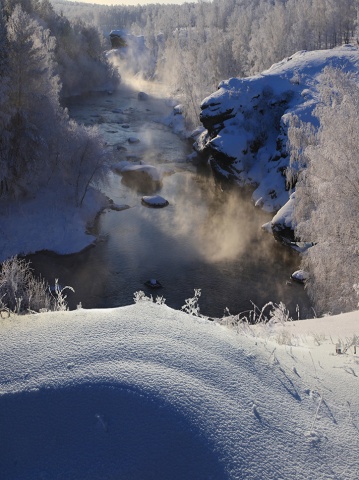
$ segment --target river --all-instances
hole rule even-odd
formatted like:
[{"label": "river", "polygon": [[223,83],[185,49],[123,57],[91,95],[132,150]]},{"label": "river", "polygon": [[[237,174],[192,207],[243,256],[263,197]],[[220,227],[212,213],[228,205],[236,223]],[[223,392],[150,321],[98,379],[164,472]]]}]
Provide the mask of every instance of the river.
[{"label": "river", "polygon": [[[103,187],[106,194],[118,204],[131,206],[128,210],[104,212],[99,218],[95,229],[104,240],[94,247],[75,255],[63,256],[40,253],[29,257],[34,268],[51,283],[58,277],[61,285],[71,285],[76,293],[68,292],[68,304],[73,309],[80,301],[84,308],[104,308],[121,306],[133,303],[134,292],[142,290],[149,294],[164,296],[167,305],[179,309],[188,297],[192,297],[195,289],[201,289],[200,308],[204,315],[221,317],[226,307],[233,315],[252,308],[252,302],[259,307],[270,301],[285,303],[297,319],[297,304],[301,319],[312,314],[309,301],[302,286],[289,281],[291,273],[298,268],[299,258],[296,253],[281,246],[269,235],[261,231],[261,225],[270,219],[269,215],[255,208],[249,200],[241,197],[240,192],[218,192],[209,173],[200,172],[185,159],[191,151],[191,145],[158,121],[172,109],[162,100],[155,97],[154,91],[147,100],[138,100],[138,91],[123,86],[111,95],[105,93],[71,99],[67,105],[71,117],[84,124],[97,124],[108,146],[114,149],[118,161],[142,159],[145,163],[159,166],[165,173],[162,190],[158,193],[169,201],[169,206],[162,209],[147,208],[141,204],[142,194],[124,185],[119,174],[110,173],[108,184]],[[147,288],[143,282],[154,277],[162,283],[163,289],[154,291]],[[137,138],[139,143],[130,143],[128,138]]]}]

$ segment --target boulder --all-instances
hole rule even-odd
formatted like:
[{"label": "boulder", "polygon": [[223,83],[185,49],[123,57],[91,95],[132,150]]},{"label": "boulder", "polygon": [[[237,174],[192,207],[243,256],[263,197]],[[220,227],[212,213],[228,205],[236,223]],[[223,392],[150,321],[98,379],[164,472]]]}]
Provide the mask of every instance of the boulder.
[{"label": "boulder", "polygon": [[128,139],[128,143],[133,144],[140,143],[140,140],[136,137],[129,137]]},{"label": "boulder", "polygon": [[141,92],[138,93],[138,100],[143,101],[145,101],[149,99],[149,95],[146,93],[141,91]]},{"label": "boulder", "polygon": [[291,278],[295,281],[299,283],[303,284],[308,280],[309,276],[308,272],[305,271],[300,269],[292,273]]},{"label": "boulder", "polygon": [[[279,210],[270,223],[270,227],[275,238],[282,243],[287,244],[291,244],[295,242],[294,225],[293,220],[293,216],[295,197],[295,193],[292,193],[287,203]],[[261,227],[265,228],[266,226]]]},{"label": "boulder", "polygon": [[142,204],[148,207],[155,208],[161,208],[165,207],[169,205],[169,203],[166,199],[159,195],[156,195],[152,196],[143,196],[141,200]]},{"label": "boulder", "polygon": [[124,167],[121,171],[122,176],[122,180],[124,184],[141,192],[148,193],[152,193],[158,190],[162,187],[162,177],[160,173],[156,167],[148,165],[129,165]]}]

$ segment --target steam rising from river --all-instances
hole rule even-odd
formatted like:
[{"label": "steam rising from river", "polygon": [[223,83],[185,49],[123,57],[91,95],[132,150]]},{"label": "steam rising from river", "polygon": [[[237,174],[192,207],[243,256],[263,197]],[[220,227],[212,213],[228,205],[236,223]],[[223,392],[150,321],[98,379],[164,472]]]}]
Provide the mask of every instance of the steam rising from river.
[{"label": "steam rising from river", "polygon": [[[187,143],[160,122],[171,112],[160,84],[125,76],[128,85],[121,84],[120,88],[111,95],[93,96],[71,104],[69,110],[72,117],[86,123],[97,123],[108,147],[113,150],[114,162],[127,160],[156,166],[163,173],[163,187],[158,193],[169,201],[169,206],[162,209],[147,208],[141,205],[141,196],[147,194],[127,187],[121,182],[121,175],[111,173],[104,191],[116,203],[133,207],[119,212],[111,211],[99,217],[98,231],[105,240],[94,248],[77,256],[58,260],[56,270],[49,272],[50,264],[48,257],[38,261],[43,262],[40,272],[48,272],[49,281],[59,277],[63,284],[74,286],[76,293],[71,309],[80,301],[86,308],[125,305],[132,302],[134,292],[144,289],[144,282],[150,278],[158,278],[164,286],[163,293],[168,305],[180,308],[184,300],[193,294],[193,288],[202,288],[201,313],[220,316],[226,306],[233,314],[250,308],[249,299],[260,306],[269,301],[284,301],[289,307],[293,294],[285,281],[298,266],[288,252],[288,263],[283,256],[287,255],[283,249],[278,250],[272,237],[261,232],[261,225],[270,219],[270,215],[254,208],[250,198],[242,198],[239,191],[223,192],[218,190],[211,175],[196,174],[196,167],[185,160],[191,152],[191,142]],[[139,90],[150,94],[145,102],[138,98]],[[139,139],[134,144],[128,140],[132,137]],[[295,301],[300,293],[296,290]]]},{"label": "steam rising from river", "polygon": [[[164,189],[161,193],[170,201],[170,210],[167,214],[167,221],[159,223],[160,227],[168,236],[191,243],[190,255],[191,254],[211,263],[234,260],[244,254],[249,248],[253,249],[258,248],[263,253],[264,246],[261,241],[263,237],[260,227],[267,219],[265,214],[254,209],[249,200],[242,199],[237,191],[222,192],[216,187],[212,178],[178,172],[166,179]],[[149,221],[153,213],[147,210],[143,213]]]},{"label": "steam rising from river", "polygon": [[143,72],[134,73],[136,70],[136,66],[131,64],[131,60],[129,56],[125,61],[115,54],[108,56],[108,58],[113,67],[117,69],[121,77],[121,84],[129,87],[134,90],[149,92],[151,95],[162,99],[171,96],[170,88],[166,84],[147,80]]},{"label": "steam rising from river", "polygon": [[[243,201],[237,191],[222,192],[216,187],[212,178],[180,172],[180,168],[173,167],[173,163],[167,158],[163,148],[157,148],[160,128],[157,123],[156,129],[144,128],[137,132],[141,141],[139,145],[131,147],[134,154],[145,163],[165,167],[166,161],[171,163],[172,175],[165,177],[164,186],[160,194],[168,199],[171,206],[170,211],[161,215],[167,215],[167,221],[159,222],[159,227],[171,238],[181,238],[187,242],[191,239],[191,249],[186,249],[186,255],[194,255],[212,263],[233,260],[246,252],[248,248],[259,248],[262,252],[265,245],[260,245],[263,234],[260,230],[261,224],[268,220],[264,213],[255,211],[249,200]],[[133,69],[126,59],[126,64],[115,54],[111,59],[115,67],[119,69],[123,84],[127,85],[132,89],[149,93],[153,99],[169,98],[169,92],[165,85],[145,80],[141,75],[133,75]],[[151,222],[155,213],[146,209],[142,214],[145,221]],[[142,102],[147,106],[152,109],[151,102]],[[156,101],[156,110],[161,102]],[[182,158],[182,166],[185,165],[185,158]],[[183,156],[183,152],[179,152],[179,156]],[[181,245],[177,246],[181,251]]]}]

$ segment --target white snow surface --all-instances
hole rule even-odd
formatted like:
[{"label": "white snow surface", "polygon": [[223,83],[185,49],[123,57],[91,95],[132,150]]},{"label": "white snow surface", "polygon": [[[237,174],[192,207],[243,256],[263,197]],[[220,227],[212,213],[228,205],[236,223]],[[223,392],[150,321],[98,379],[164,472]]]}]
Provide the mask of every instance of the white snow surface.
[{"label": "white snow surface", "polygon": [[249,479],[253,480],[272,479],[357,479],[359,468],[359,407],[358,388],[359,360],[352,348],[342,355],[335,355],[335,344],[339,335],[343,340],[358,331],[359,312],[328,318],[241,328],[236,330],[144,300],[131,306],[104,310],[82,310],[2,319],[0,325],[0,476],[6,480],[43,479],[154,479]]},{"label": "white snow surface", "polygon": [[98,212],[108,206],[108,200],[99,190],[89,189],[81,208],[75,206],[65,199],[65,193],[62,198],[58,193],[48,189],[38,193],[36,197],[13,203],[2,208],[0,212],[0,262],[16,255],[24,255],[43,250],[50,250],[59,254],[69,254],[79,252],[97,241],[95,236],[87,233]]}]

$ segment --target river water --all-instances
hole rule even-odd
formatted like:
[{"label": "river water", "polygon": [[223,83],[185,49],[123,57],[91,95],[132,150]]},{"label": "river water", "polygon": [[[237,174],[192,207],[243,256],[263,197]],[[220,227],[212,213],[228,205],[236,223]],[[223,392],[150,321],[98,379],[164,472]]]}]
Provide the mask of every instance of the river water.
[{"label": "river water", "polygon": [[[30,257],[33,267],[51,283],[58,277],[61,285],[71,285],[76,293],[68,292],[68,304],[73,309],[80,301],[84,308],[101,308],[121,306],[133,303],[134,292],[142,290],[147,294],[163,296],[170,307],[181,308],[187,298],[193,297],[194,289],[201,289],[200,307],[203,314],[221,317],[226,309],[235,314],[252,308],[252,302],[259,307],[270,301],[277,303],[284,302],[297,319],[297,304],[300,317],[304,318],[311,314],[310,304],[302,286],[290,281],[290,274],[298,268],[299,258],[297,254],[277,244],[272,237],[261,230],[261,225],[271,218],[267,214],[255,208],[249,200],[241,197],[239,192],[218,192],[209,173],[199,171],[185,160],[192,146],[158,121],[172,109],[152,93],[147,100],[138,100],[138,91],[123,87],[112,95],[99,94],[71,99],[67,105],[71,117],[82,123],[98,125],[109,147],[114,149],[118,161],[128,159],[132,161],[140,159],[146,163],[158,166],[164,174],[163,186],[159,194],[169,200],[169,206],[162,209],[147,208],[141,204],[142,193],[123,185],[120,174],[111,173],[104,191],[115,203],[130,206],[128,210],[104,212],[98,219],[96,231],[105,239],[94,247],[76,255],[62,256],[40,253]],[[143,282],[154,277],[162,283],[163,289],[154,291],[147,288]],[[129,138],[138,138],[139,143],[129,143]]]}]

